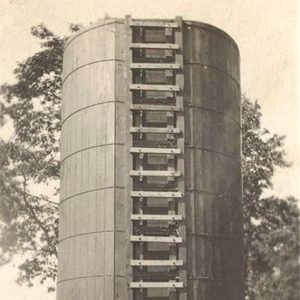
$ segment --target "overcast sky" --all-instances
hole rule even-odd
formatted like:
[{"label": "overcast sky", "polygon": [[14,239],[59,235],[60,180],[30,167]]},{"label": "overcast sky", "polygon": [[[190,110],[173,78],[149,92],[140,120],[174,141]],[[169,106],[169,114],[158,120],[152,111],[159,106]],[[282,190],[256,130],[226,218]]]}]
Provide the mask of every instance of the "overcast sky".
[{"label": "overcast sky", "polygon": [[[299,134],[300,122],[299,83],[297,89],[297,76],[296,71],[299,60],[296,56],[296,32],[297,0],[150,0],[26,0],[0,0],[0,84],[14,80],[12,73],[17,61],[22,61],[39,49],[38,41],[30,35],[30,28],[35,25],[43,23],[56,33],[63,35],[67,34],[67,29],[70,23],[80,23],[86,26],[107,14],[111,17],[123,17],[129,13],[134,18],[173,18],[178,15],[186,19],[209,23],[222,29],[232,36],[239,46],[241,57],[241,73],[242,91],[252,99],[258,99],[262,107],[263,119],[263,126],[275,133],[286,135],[286,148],[288,160],[293,162],[292,168],[282,170],[278,170],[274,179],[274,189],[270,192],[279,196],[293,195],[300,199],[299,179],[300,175],[300,138]],[[47,295],[44,291],[44,287],[36,287],[31,289],[21,288],[13,283],[17,272],[10,266],[0,269],[0,297],[4,300],[55,300],[55,294]]]}]

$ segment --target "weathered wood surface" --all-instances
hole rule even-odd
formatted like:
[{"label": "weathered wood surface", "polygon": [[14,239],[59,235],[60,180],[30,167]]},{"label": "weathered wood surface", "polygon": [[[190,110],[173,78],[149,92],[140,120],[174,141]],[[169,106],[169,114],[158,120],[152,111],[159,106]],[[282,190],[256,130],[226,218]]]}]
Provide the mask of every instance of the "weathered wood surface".
[{"label": "weathered wood surface", "polygon": [[136,105],[131,105],[130,109],[133,110],[138,110],[155,111],[180,111],[180,108],[178,106],[162,105],[146,105],[134,104]]},{"label": "weathered wood surface", "polygon": [[147,49],[179,49],[179,45],[178,44],[162,43],[131,43],[130,46],[130,48]]},{"label": "weathered wood surface", "polygon": [[131,220],[153,220],[170,221],[179,221],[183,219],[184,218],[180,215],[165,215],[161,214],[157,215],[141,214],[134,214],[132,215],[131,216]]},{"label": "weathered wood surface", "polygon": [[187,239],[188,299],[207,299],[238,300],[243,299],[243,248],[241,196],[240,119],[239,50],[229,37],[220,31],[209,26],[193,22],[187,22],[184,31],[184,68],[185,84],[184,88],[185,112],[185,177],[186,189],[185,193],[187,232]]},{"label": "weathered wood surface", "polygon": [[181,175],[182,174],[178,171],[169,171],[151,170],[133,170],[129,172],[130,176],[153,176],[166,177],[164,176],[171,177],[180,177]]},{"label": "weathered wood surface", "polygon": [[150,191],[132,191],[131,194],[132,197],[145,197],[170,198],[178,198],[182,197],[183,193],[181,192],[168,192]]},{"label": "weathered wood surface", "polygon": [[133,69],[178,69],[181,67],[180,64],[161,63],[160,63],[132,63],[131,65],[130,63],[130,68]]},{"label": "weathered wood surface", "polygon": [[[176,83],[179,87],[179,92],[177,93],[176,100],[177,106],[181,108],[180,112],[176,114],[177,121],[176,121],[182,135],[178,135],[177,145],[181,150],[181,154],[177,156],[177,167],[182,175],[179,179],[178,184],[178,190],[184,194],[186,181],[185,174],[185,128],[184,100],[184,93],[185,85],[184,74],[183,70],[179,70],[176,74]],[[185,263],[184,267],[179,269],[179,280],[183,283],[184,289],[179,290],[179,300],[187,300],[187,278],[188,274],[187,265],[187,250],[186,225],[186,221],[179,224],[178,228],[179,234],[183,239],[183,243],[179,245],[178,250],[178,258],[184,261]],[[176,23],[178,24],[178,28],[175,32],[174,41],[180,45],[180,49],[176,52],[175,57],[175,61],[180,65],[184,65],[184,49],[185,45],[183,43],[183,22],[182,17],[176,17]],[[185,197],[178,199],[178,214],[182,215],[185,220],[186,216],[186,204]],[[177,295],[174,293],[170,293],[170,300],[177,299]],[[177,255],[175,249],[173,251],[173,256]]]},{"label": "weathered wood surface", "polygon": [[166,128],[150,127],[131,127],[130,130],[131,133],[159,133],[157,134],[166,133],[180,133],[180,129],[178,128],[170,127]]},{"label": "weathered wood surface", "polygon": [[133,235],[130,237],[130,241],[135,242],[145,242],[164,243],[182,243],[182,237],[178,237],[160,236],[149,236],[137,235]]},{"label": "weathered wood surface", "polygon": [[130,237],[133,233],[133,229],[132,222],[129,216],[132,214],[133,208],[133,202],[131,196],[131,192],[133,188],[133,184],[132,179],[129,175],[129,173],[132,168],[132,154],[130,153],[130,149],[133,143],[133,137],[129,130],[128,130],[133,123],[133,116],[130,110],[130,106],[132,105],[132,93],[129,86],[132,81],[132,72],[130,68],[130,64],[132,63],[132,54],[130,50],[129,46],[132,41],[132,30],[129,24],[132,17],[128,15],[125,19],[124,47],[126,64],[125,81],[126,86],[125,89],[125,93],[124,97],[126,100],[124,115],[126,132],[125,134],[126,138],[126,144],[125,148],[126,152],[125,173],[121,174],[127,178],[126,183],[125,203],[126,225],[126,246],[121,250],[125,252],[126,271],[125,282],[124,282],[127,286],[127,288],[122,295],[125,300],[129,300],[133,299],[133,290],[129,288],[129,282],[132,282],[133,269],[130,265],[130,261],[133,257],[134,250],[131,242],[130,241]]},{"label": "weathered wood surface", "polygon": [[133,153],[143,153],[160,154],[180,154],[181,150],[178,148],[143,148],[131,147],[130,152]]},{"label": "weathered wood surface", "polygon": [[131,84],[130,87],[131,90],[139,90],[156,91],[179,91],[179,87],[175,85],[163,85],[153,84],[155,85],[147,84]]},{"label": "weathered wood surface", "polygon": [[124,229],[125,215],[124,202],[115,200],[124,198],[125,185],[124,170],[125,121],[124,116],[124,69],[123,38],[124,26],[120,20],[110,21],[106,21],[73,37],[66,46],[64,56],[64,80],[63,87],[61,175],[59,246],[59,258],[57,296],[57,300],[108,299],[106,300],[121,299],[127,287],[124,282],[125,270],[125,261],[124,252],[115,250],[125,248],[125,236]]},{"label": "weathered wood surface", "polygon": [[130,285],[131,288],[183,288],[183,283],[181,282],[131,282]]},{"label": "weathered wood surface", "polygon": [[[62,126],[60,233],[57,300],[103,300],[122,299],[131,300],[128,283],[131,270],[129,266],[132,256],[130,243],[132,206],[133,197],[158,198],[171,206],[175,197],[179,203],[179,210],[187,224],[187,235],[184,226],[179,227],[184,238],[180,244],[180,261],[187,255],[187,262],[180,271],[182,277],[187,269],[187,299],[206,299],[238,300],[243,299],[243,264],[241,191],[239,55],[236,45],[226,34],[210,26],[195,22],[184,22],[183,41],[184,102],[179,100],[180,106],[173,107],[177,114],[184,114],[184,120],[179,116],[177,126],[179,130],[178,155],[184,159],[185,165],[180,177],[182,190],[171,192],[131,191],[130,181],[132,136],[129,128],[132,124],[130,109],[153,110],[155,105],[132,106],[129,102],[131,74],[129,56],[125,57],[126,48],[179,49],[179,43],[173,44],[131,44],[128,40],[125,48],[125,29],[124,20],[106,20],[78,33],[66,44],[64,58]],[[182,92],[182,86],[139,85],[132,88],[149,90],[153,89]],[[175,63],[183,65],[178,54]],[[169,110],[171,106],[165,105],[162,110]],[[182,78],[182,74],[178,73],[178,83]],[[179,161],[178,170],[183,168]],[[183,287],[186,282],[179,282]],[[184,295],[185,289],[179,292]]]},{"label": "weathered wood surface", "polygon": [[130,26],[147,27],[160,27],[173,28],[177,28],[178,26],[179,25],[175,22],[171,22],[157,21],[148,21],[144,20],[140,21],[136,20],[132,20],[130,23]]},{"label": "weathered wood surface", "polygon": [[181,260],[131,260],[131,265],[134,266],[181,266],[183,265],[183,261]]}]

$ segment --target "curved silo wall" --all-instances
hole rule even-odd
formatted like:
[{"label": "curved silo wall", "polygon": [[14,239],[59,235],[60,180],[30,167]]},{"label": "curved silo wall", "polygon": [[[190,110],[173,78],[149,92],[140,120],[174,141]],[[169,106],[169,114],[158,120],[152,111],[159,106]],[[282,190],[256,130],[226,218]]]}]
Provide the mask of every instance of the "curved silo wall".
[{"label": "curved silo wall", "polygon": [[61,178],[59,252],[59,262],[57,300],[64,300],[101,299],[105,300],[121,298],[121,289],[125,287],[124,280],[125,260],[114,249],[124,247],[124,210],[122,201],[114,201],[123,197],[124,189],[124,180],[121,175],[124,162],[124,125],[121,118],[117,123],[118,114],[122,114],[124,99],[123,85],[124,63],[124,47],[119,44],[119,36],[124,35],[124,26],[121,20],[107,20],[85,29],[69,39],[65,46],[63,73],[63,97],[62,120],[61,156]]},{"label": "curved silo wall", "polygon": [[241,164],[240,111],[240,96],[239,51],[233,40],[223,32],[211,26],[202,23],[185,21],[183,34],[184,56],[184,73],[185,79],[184,92],[185,114],[185,162],[187,250],[188,294],[188,299],[209,299],[238,300],[243,299],[243,241]]},{"label": "curved silo wall", "polygon": [[[130,80],[127,76],[130,49],[127,49],[124,20],[110,19],[98,23],[79,32],[69,39],[65,46],[64,57],[61,157],[61,188],[59,241],[59,255],[57,300],[102,299],[131,299],[128,287],[130,274],[126,249],[130,248],[129,229],[131,210],[126,206],[129,201],[128,172],[130,165],[128,150],[131,144],[128,122],[130,118],[129,102],[125,104]],[[186,242],[187,254],[185,266],[187,273],[187,299],[222,300],[243,300],[243,253],[241,159],[239,54],[236,44],[228,35],[212,26],[196,22],[184,21],[182,34],[183,42],[185,150],[184,161]]]}]

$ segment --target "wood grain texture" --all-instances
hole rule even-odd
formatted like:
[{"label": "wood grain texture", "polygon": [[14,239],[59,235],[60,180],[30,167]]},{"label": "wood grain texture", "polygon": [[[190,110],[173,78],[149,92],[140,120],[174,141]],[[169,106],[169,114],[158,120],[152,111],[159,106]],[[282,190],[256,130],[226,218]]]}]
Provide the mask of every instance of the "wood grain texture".
[{"label": "wood grain texture", "polygon": [[178,44],[160,43],[131,43],[130,46],[130,48],[147,49],[179,49],[179,45]]},{"label": "wood grain texture", "polygon": [[[132,137],[130,130],[132,123],[132,111],[140,110],[139,105],[132,106],[130,102],[131,64],[130,47],[145,48],[145,44],[133,45],[128,24],[127,31],[123,20],[112,19],[103,21],[79,32],[68,41],[65,48],[64,59],[61,155],[61,188],[58,283],[57,300],[102,300],[123,299],[132,300],[132,292],[129,286],[131,275],[130,259],[132,259],[132,250],[129,239],[132,234],[131,219],[133,197],[159,198],[163,203],[177,197],[180,214],[185,221],[180,223],[180,254],[178,259],[183,262],[180,273],[180,282],[185,288],[177,290],[181,299],[226,300],[239,300],[243,298],[243,264],[241,190],[240,100],[239,55],[237,47],[231,38],[215,28],[197,22],[183,21],[183,53],[176,51],[175,67],[184,66],[178,70],[176,81],[181,84],[158,86],[162,90],[179,91],[176,107],[167,106],[144,105],[143,110],[176,110],[179,117],[177,124],[179,140],[176,155],[179,159],[178,169],[182,172],[179,190],[175,192],[131,192],[132,183],[129,174],[132,169],[131,157]],[[175,44],[149,44],[149,48],[176,49],[181,46],[179,25]],[[131,86],[139,90],[155,88],[149,84]],[[167,147],[157,151],[170,152]],[[150,148],[142,152],[154,151]]]},{"label": "wood grain texture", "polygon": [[206,299],[238,300],[243,298],[243,251],[242,212],[241,201],[242,191],[241,187],[240,100],[239,71],[239,54],[236,46],[229,37],[217,30],[196,22],[190,22],[184,26],[184,72],[185,84],[184,88],[185,112],[185,169],[187,240],[188,299]]},{"label": "wood grain texture", "polygon": [[125,267],[123,251],[116,250],[125,248],[125,236],[124,225],[125,221],[124,204],[124,153],[125,149],[124,128],[124,70],[124,52],[119,45],[121,41],[123,22],[117,20],[112,22],[104,21],[91,29],[80,33],[69,41],[65,49],[64,61],[62,125],[61,182],[60,209],[61,214],[59,240],[59,274],[57,292],[57,300],[108,299],[121,299],[126,287],[124,283]]}]

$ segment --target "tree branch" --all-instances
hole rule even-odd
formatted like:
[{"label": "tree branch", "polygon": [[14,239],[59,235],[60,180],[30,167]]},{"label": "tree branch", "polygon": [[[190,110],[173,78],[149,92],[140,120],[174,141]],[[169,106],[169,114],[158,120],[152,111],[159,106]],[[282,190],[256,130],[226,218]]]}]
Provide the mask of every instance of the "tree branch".
[{"label": "tree branch", "polygon": [[46,199],[43,198],[39,196],[33,195],[27,192],[25,192],[27,196],[39,199],[39,200],[44,201],[57,206],[59,205],[59,203]]},{"label": "tree branch", "polygon": [[36,214],[34,210],[27,200],[26,195],[27,195],[26,190],[26,177],[24,173],[23,176],[24,180],[23,185],[23,200],[25,205],[28,210],[29,213],[39,226],[44,233],[48,244],[52,249],[53,247],[53,253],[54,253],[57,258],[58,256],[57,250],[56,248],[52,243],[52,241],[50,237],[47,229],[39,219]]}]

